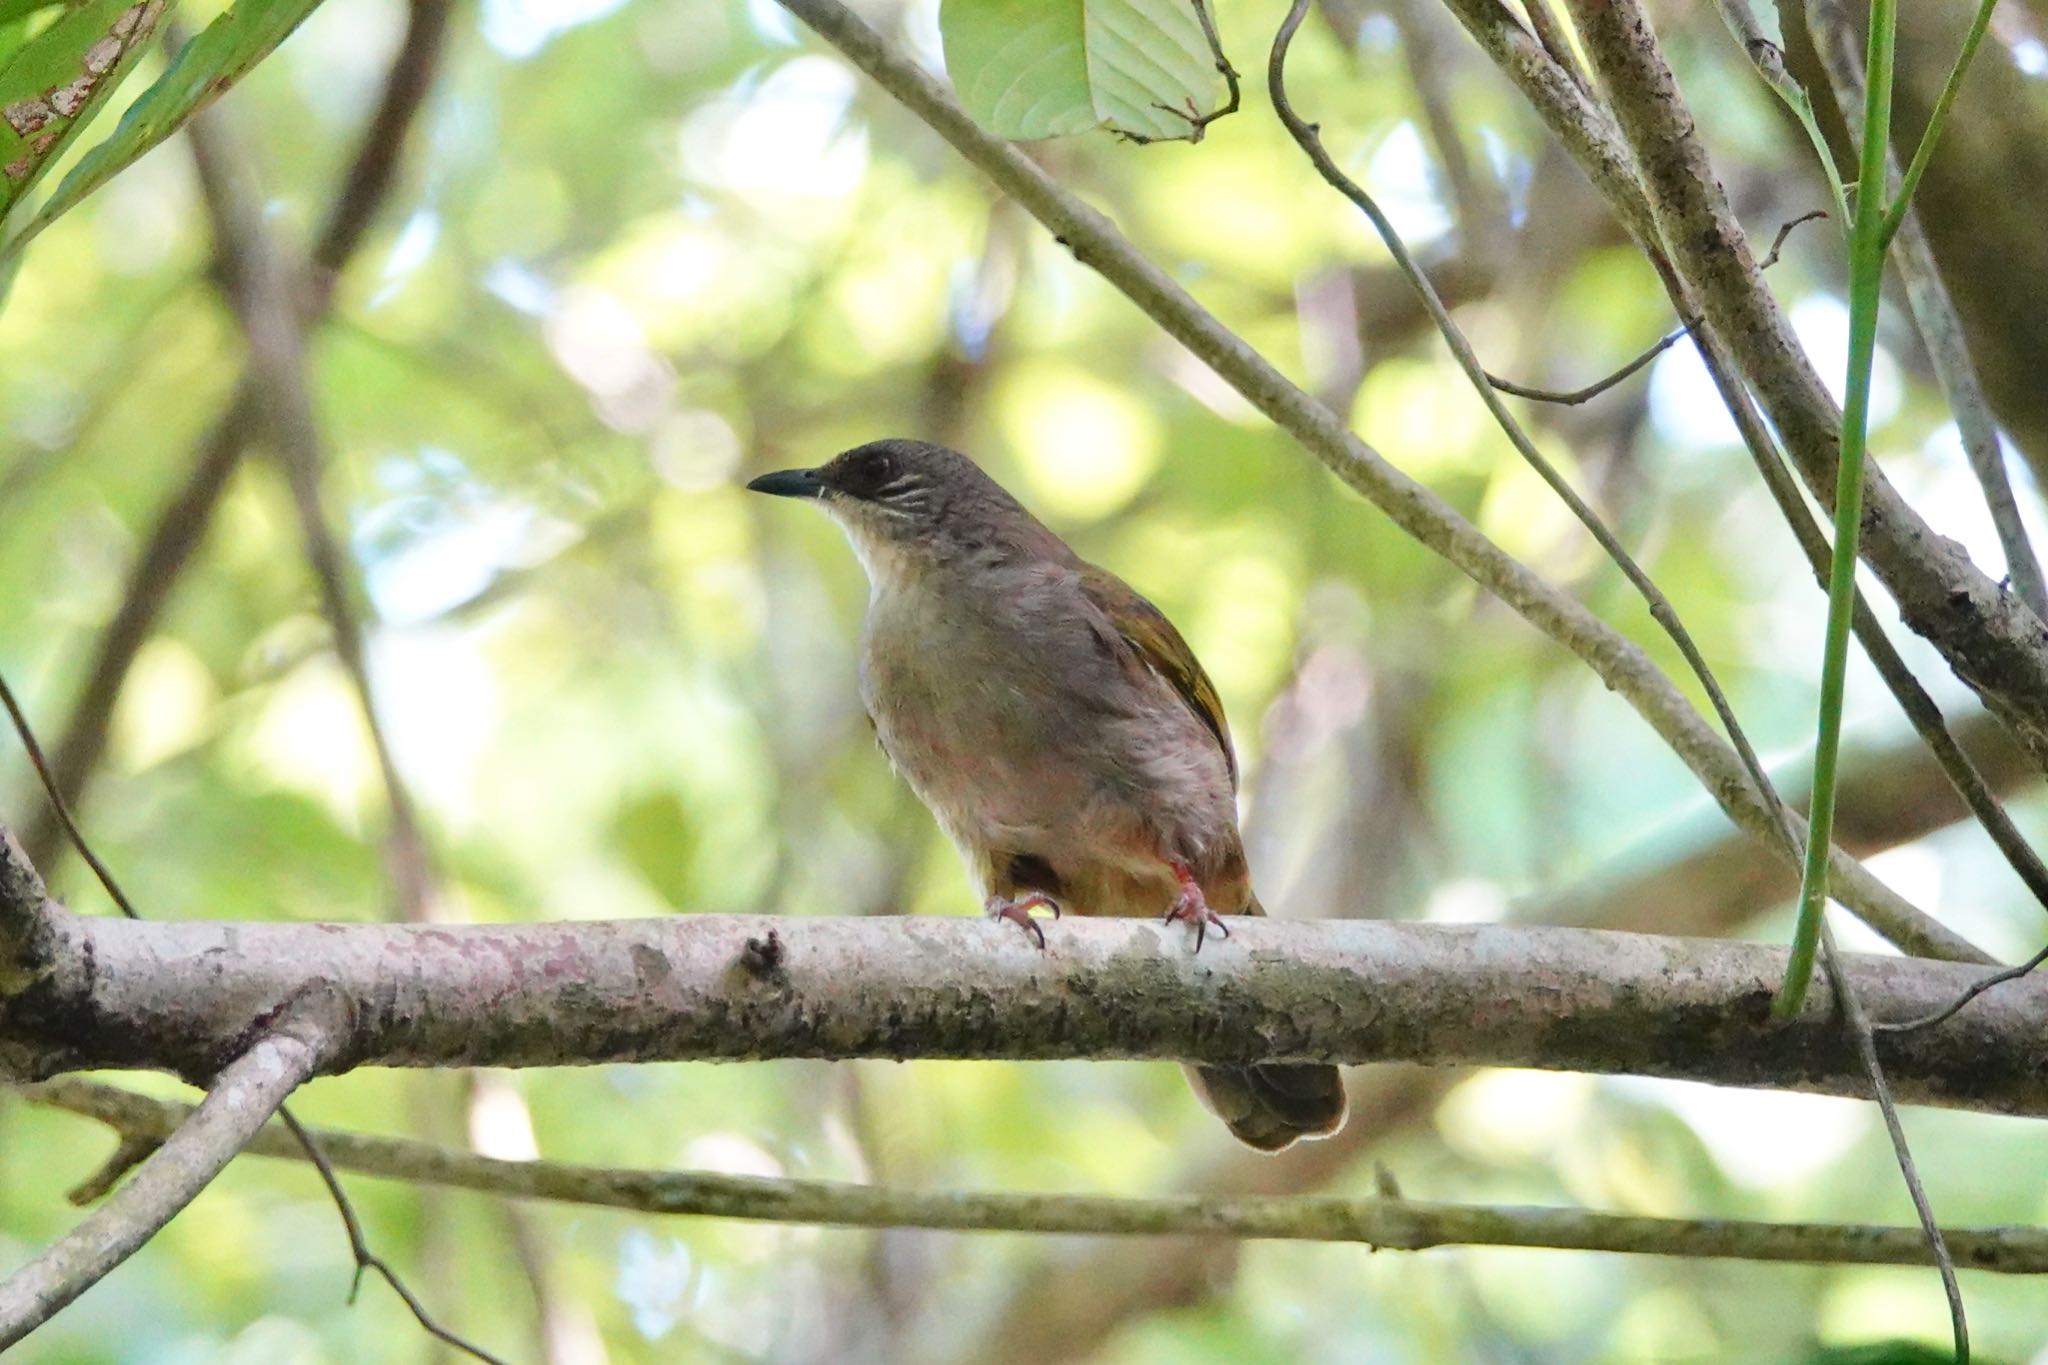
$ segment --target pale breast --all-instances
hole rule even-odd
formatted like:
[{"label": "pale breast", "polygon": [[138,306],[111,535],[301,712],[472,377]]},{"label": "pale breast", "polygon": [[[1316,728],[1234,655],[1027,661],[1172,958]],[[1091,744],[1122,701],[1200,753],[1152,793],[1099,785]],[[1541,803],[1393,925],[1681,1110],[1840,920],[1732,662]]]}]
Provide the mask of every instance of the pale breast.
[{"label": "pale breast", "polygon": [[1039,853],[1056,861],[1124,864],[1159,857],[1162,845],[1179,846],[1188,857],[1219,838],[1234,841],[1234,806],[1227,764],[1213,737],[1171,688],[1121,658],[1067,567],[1042,564],[987,576],[976,597],[900,583],[878,592],[871,602],[862,667],[862,692],[885,752],[974,865],[994,851]]}]

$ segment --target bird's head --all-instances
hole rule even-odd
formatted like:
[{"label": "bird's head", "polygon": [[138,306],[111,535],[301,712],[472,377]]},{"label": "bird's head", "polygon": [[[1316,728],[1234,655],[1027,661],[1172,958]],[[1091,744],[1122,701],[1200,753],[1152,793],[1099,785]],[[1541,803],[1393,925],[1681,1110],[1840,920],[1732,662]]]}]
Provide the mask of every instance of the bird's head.
[{"label": "bird's head", "polygon": [[1064,545],[967,456],[941,445],[892,437],[847,450],[820,467],[783,470],[755,478],[746,486],[752,491],[814,500],[840,524],[878,590],[934,563],[945,564],[992,552],[1065,556]]}]

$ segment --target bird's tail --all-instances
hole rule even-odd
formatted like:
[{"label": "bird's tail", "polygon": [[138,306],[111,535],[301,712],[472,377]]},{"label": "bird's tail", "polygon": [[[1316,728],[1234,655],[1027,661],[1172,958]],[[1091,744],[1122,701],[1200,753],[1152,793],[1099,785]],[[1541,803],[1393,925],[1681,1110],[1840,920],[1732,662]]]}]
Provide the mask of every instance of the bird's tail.
[{"label": "bird's tail", "polygon": [[[1265,1152],[1279,1152],[1299,1139],[1327,1137],[1341,1128],[1348,1114],[1348,1101],[1338,1068],[1326,1064],[1266,1064],[1241,1067],[1184,1066],[1195,1095],[1246,1145]],[[1247,887],[1247,903],[1241,914],[1264,916],[1264,908]]]},{"label": "bird's tail", "polygon": [[1349,1105],[1337,1067],[1318,1064],[1256,1064],[1244,1067],[1189,1066],[1184,1069],[1197,1096],[1242,1143],[1262,1151],[1278,1152],[1300,1139],[1328,1136],[1341,1128]]}]

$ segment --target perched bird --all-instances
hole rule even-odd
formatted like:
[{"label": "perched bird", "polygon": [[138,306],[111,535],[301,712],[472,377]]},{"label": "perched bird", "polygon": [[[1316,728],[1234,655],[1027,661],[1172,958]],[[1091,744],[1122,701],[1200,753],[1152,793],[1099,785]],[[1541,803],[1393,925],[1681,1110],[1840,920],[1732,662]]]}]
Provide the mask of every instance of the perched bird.
[{"label": "perched bird", "polygon": [[[1157,608],[1113,574],[1086,562],[968,458],[941,445],[891,438],[846,451],[821,467],[768,473],[747,484],[752,491],[814,500],[840,524],[872,585],[860,668],[863,699],[881,746],[960,851],[992,917],[1018,923],[1045,947],[1033,908],[1088,915],[1159,916],[1193,925],[1197,952],[1209,927],[1228,935],[1221,915],[1259,915],[1235,814],[1236,764],[1218,694],[1182,637]],[[1339,1072],[1323,1064],[1188,1068],[1195,1091],[1241,1141],[1268,1152],[1337,1130],[1347,1110]]]}]

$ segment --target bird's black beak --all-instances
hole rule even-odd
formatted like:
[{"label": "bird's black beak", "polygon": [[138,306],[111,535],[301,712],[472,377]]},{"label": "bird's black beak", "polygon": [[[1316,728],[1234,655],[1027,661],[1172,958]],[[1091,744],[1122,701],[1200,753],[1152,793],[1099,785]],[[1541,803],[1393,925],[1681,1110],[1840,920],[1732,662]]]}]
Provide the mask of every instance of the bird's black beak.
[{"label": "bird's black beak", "polygon": [[825,490],[818,469],[806,468],[778,471],[757,477],[746,485],[748,490],[781,497],[820,498]]}]

